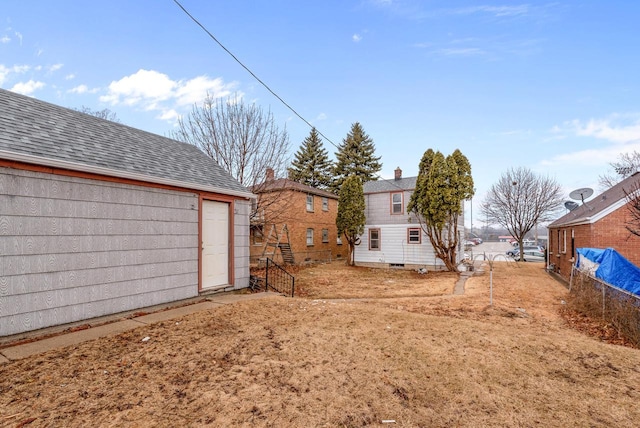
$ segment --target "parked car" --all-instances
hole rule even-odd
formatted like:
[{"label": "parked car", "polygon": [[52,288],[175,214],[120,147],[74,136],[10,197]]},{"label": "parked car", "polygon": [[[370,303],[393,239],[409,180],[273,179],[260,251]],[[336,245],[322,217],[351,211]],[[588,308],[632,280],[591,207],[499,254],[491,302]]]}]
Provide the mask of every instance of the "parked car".
[{"label": "parked car", "polygon": [[479,245],[483,243],[483,240],[481,238],[477,237],[473,238],[470,238],[470,241],[472,241],[476,244],[474,245]]},{"label": "parked car", "polygon": [[536,250],[525,250],[523,253],[523,257],[524,261],[529,262],[545,262],[546,258],[544,252]]},{"label": "parked car", "polygon": [[[526,255],[527,250],[528,251],[536,251],[540,252],[544,254],[545,249],[541,246],[524,246],[523,250],[524,250]],[[519,248],[515,247],[512,249],[507,251],[506,253],[507,255],[515,258],[518,257],[519,259],[519,255],[520,251]]]}]

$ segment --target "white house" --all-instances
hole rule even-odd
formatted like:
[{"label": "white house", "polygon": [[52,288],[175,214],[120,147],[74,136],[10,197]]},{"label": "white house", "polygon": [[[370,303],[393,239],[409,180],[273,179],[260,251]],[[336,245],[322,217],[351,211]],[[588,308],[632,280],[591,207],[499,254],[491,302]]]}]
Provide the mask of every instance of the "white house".
[{"label": "white house", "polygon": [[[401,168],[396,168],[394,180],[385,180],[371,181],[364,183],[365,209],[366,221],[365,230],[360,242],[355,248],[354,259],[356,265],[376,267],[393,267],[409,269],[426,268],[430,270],[446,269],[444,263],[436,257],[433,247],[414,214],[407,212],[407,206],[412,193],[415,188],[417,177],[403,178]],[[457,256],[460,262],[463,255],[460,243]]]}]

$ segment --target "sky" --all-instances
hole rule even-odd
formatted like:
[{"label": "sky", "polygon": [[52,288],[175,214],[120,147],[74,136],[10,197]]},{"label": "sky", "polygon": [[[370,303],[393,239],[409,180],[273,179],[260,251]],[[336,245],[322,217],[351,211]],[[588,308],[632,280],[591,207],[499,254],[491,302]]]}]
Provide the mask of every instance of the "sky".
[{"label": "sky", "polygon": [[359,122],[373,141],[383,166],[379,176],[390,179],[399,166],[405,177],[417,175],[420,158],[429,147],[446,155],[459,148],[471,163],[477,195],[466,206],[468,227],[472,202],[476,228],[480,219],[479,208],[490,187],[510,168],[525,167],[560,184],[568,200],[570,191],[588,186],[599,192],[598,179],[622,153],[640,150],[639,26],[640,2],[629,0],[498,1],[340,0],[307,1],[293,0],[179,0],[182,5],[221,43],[298,114],[294,114],[196,24],[171,0],[112,0],[99,2],[75,0],[3,0],[0,9],[0,87],[69,108],[110,109],[124,124],[166,136],[208,93],[215,97],[239,96],[273,114],[275,124],[289,132],[292,156],[310,131],[300,115],[327,137],[322,143],[332,157],[354,122]]}]

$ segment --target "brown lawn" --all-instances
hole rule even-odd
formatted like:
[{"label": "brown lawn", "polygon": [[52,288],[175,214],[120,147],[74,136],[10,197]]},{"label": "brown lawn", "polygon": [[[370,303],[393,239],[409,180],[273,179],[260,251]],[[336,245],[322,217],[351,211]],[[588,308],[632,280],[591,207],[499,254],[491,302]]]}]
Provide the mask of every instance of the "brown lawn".
[{"label": "brown lawn", "polygon": [[547,275],[538,264],[497,263],[493,272],[494,306],[489,306],[489,271],[469,279],[464,296],[452,296],[456,275],[348,268],[341,264],[312,266],[297,273],[297,286],[304,298],[275,297],[234,304],[0,366],[0,426],[168,426],[348,427],[371,426],[432,427],[469,426],[554,426],[635,427],[640,419],[640,350],[605,343],[570,329],[558,314],[567,289]]}]

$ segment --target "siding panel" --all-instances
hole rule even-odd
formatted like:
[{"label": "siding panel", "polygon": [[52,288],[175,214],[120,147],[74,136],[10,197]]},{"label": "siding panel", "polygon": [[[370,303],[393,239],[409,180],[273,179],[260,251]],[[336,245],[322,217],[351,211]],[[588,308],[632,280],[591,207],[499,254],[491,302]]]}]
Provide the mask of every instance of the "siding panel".
[{"label": "siding panel", "polygon": [[179,192],[4,168],[0,168],[0,337],[27,331],[196,296],[198,292],[198,196],[190,192]]}]

